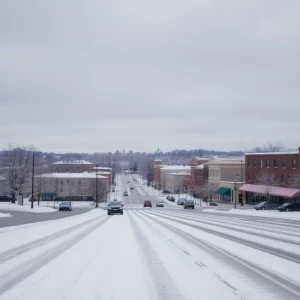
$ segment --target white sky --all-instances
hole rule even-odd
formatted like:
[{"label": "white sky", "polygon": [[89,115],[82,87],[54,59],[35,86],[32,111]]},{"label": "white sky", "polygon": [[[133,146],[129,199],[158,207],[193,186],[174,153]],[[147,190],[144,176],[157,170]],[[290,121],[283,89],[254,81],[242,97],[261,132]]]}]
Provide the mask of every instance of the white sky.
[{"label": "white sky", "polygon": [[231,0],[209,0],[193,1],[175,0],[130,1],[64,0],[27,1],[1,0],[0,8],[0,149],[11,143],[21,145],[33,144],[41,150],[63,152],[86,152],[123,150],[154,151],[158,144],[163,151],[179,148],[203,148],[225,150],[243,150],[272,141],[281,141],[288,147],[299,147],[300,127],[300,58],[300,0],[253,0],[249,1]]}]

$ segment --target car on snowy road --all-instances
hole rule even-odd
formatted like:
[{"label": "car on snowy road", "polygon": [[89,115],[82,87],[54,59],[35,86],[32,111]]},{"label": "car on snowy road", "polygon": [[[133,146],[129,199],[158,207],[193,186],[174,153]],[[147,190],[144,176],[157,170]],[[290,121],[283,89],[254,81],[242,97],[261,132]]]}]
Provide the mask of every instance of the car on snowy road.
[{"label": "car on snowy road", "polygon": [[254,208],[257,210],[263,210],[267,209],[268,210],[272,209],[276,209],[278,205],[277,204],[277,203],[272,202],[268,201],[264,201],[262,202],[261,202],[255,205]]},{"label": "car on snowy road", "polygon": [[162,200],[158,200],[156,203],[156,207],[164,207],[164,201]]},{"label": "car on snowy road", "polygon": [[142,206],[147,207],[152,207],[152,202],[150,200],[146,200],[145,202],[144,200],[144,205]]},{"label": "car on snowy road", "polygon": [[194,200],[191,200],[189,199],[185,201],[184,204],[184,209],[190,208],[194,209],[195,207]]},{"label": "car on snowy road", "polygon": [[184,205],[184,204],[186,200],[185,198],[181,198],[177,201],[177,205]]},{"label": "car on snowy road", "polygon": [[70,201],[62,201],[59,205],[59,211],[72,211],[72,206]]},{"label": "car on snowy road", "polygon": [[128,192],[124,192],[123,195],[124,196],[128,196]]},{"label": "car on snowy road", "polygon": [[166,198],[168,201],[175,202],[175,198],[172,196],[167,196]]},{"label": "car on snowy road", "polygon": [[124,205],[119,201],[112,201],[108,203],[107,208],[107,214],[109,215],[118,213],[119,214],[123,215],[123,207]]}]

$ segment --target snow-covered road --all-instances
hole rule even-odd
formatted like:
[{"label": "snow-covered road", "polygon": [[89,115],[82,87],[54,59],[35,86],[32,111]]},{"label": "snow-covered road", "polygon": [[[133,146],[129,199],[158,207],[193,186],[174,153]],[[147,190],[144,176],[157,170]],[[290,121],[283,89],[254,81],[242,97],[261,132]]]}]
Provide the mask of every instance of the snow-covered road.
[{"label": "snow-covered road", "polygon": [[254,222],[242,217],[220,216],[201,214],[191,211],[163,209],[133,209],[125,210],[124,215],[108,216],[105,211],[99,209],[63,220],[43,222],[38,224],[5,228],[0,233],[0,299],[6,300],[65,299],[108,299],[112,300],[125,299],[229,299],[254,299],[300,299],[300,259],[300,224],[291,224],[284,221]]}]

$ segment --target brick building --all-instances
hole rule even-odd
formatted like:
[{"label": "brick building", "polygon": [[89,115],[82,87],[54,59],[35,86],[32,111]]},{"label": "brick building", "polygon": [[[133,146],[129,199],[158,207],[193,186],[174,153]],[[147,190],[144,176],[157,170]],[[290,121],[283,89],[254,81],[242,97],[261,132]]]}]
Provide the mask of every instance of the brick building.
[{"label": "brick building", "polygon": [[197,190],[198,191],[203,187],[205,182],[204,169],[204,163],[208,162],[210,158],[203,158],[195,157],[191,160],[190,167],[190,174],[186,176],[184,183],[185,186],[187,187],[190,194],[197,194]]},{"label": "brick building", "polygon": [[299,197],[300,191],[300,146],[296,152],[278,152],[256,153],[245,153],[245,160],[246,164],[245,171],[245,184],[239,189],[245,193],[247,203],[248,202],[257,202],[266,196],[270,196],[275,201],[281,204],[288,201],[292,201],[293,198]]}]

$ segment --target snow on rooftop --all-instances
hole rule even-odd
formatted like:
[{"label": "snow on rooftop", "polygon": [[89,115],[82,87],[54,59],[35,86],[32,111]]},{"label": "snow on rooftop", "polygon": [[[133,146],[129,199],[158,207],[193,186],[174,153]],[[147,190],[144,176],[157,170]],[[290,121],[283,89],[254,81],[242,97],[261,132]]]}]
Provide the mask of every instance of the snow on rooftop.
[{"label": "snow on rooftop", "polygon": [[68,161],[67,160],[63,161],[59,161],[52,164],[76,164],[74,165],[79,164],[86,164],[91,165],[93,164],[89,162],[84,160],[72,160]]},{"label": "snow on rooftop", "polygon": [[244,157],[214,157],[214,158],[206,163],[207,164],[241,164],[241,160],[242,161],[242,165],[243,163],[244,165],[245,161]]},{"label": "snow on rooftop", "polygon": [[94,170],[102,170],[103,169],[112,170],[112,168],[110,167],[101,167],[97,166],[99,167],[93,167]]},{"label": "snow on rooftop", "polygon": [[270,152],[254,153],[245,153],[245,157],[247,155],[251,156],[249,155],[259,155],[257,156],[264,155],[296,155],[300,153],[296,151],[292,151],[294,152]]},{"label": "snow on rooftop", "polygon": [[181,176],[179,175],[183,176],[192,175],[190,173],[186,172],[174,172],[170,173],[167,173],[167,175],[177,176]]},{"label": "snow on rooftop", "polygon": [[165,165],[160,169],[167,170],[181,170],[179,169],[186,170],[190,170],[190,166],[170,165]]},{"label": "snow on rooftop", "polygon": [[[92,173],[84,172],[82,173],[52,173],[42,174],[41,177],[46,178],[82,178],[96,178],[96,173]],[[98,174],[98,179],[107,179],[107,177],[99,175]],[[39,177],[38,175],[37,177]]]},{"label": "snow on rooftop", "polygon": [[193,168],[200,169],[204,169],[204,164],[200,164],[202,165],[199,165]]}]

